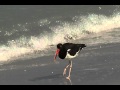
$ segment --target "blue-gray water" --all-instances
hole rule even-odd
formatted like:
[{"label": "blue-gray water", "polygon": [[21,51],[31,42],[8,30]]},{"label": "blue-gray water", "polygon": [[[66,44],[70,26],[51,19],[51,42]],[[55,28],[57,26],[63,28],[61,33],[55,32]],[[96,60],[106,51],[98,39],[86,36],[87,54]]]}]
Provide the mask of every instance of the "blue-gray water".
[{"label": "blue-gray water", "polygon": [[119,43],[120,41],[120,11],[119,5],[0,5],[0,58],[1,56],[0,61],[4,61],[5,62],[19,59],[20,58],[24,59],[29,58],[36,58],[42,56],[44,56],[53,55],[55,50],[55,45],[58,43],[70,42],[79,43],[84,43],[88,45],[88,46],[97,45],[101,43],[105,44],[108,43]]}]

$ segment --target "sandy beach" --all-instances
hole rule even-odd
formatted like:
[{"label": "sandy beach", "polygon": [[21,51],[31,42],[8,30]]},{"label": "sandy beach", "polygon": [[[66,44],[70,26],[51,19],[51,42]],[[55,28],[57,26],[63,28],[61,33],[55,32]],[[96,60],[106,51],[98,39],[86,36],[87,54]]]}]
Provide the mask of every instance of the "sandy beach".
[{"label": "sandy beach", "polygon": [[102,45],[89,47],[89,46],[83,50],[82,50],[80,55],[73,60],[73,66],[71,76],[71,82],[68,80],[62,75],[64,67],[65,67],[68,62],[57,58],[57,63],[54,63],[53,60],[53,56],[49,56],[38,58],[33,59],[29,60],[20,60],[16,61],[6,64],[0,66],[0,85],[120,85],[120,44],[118,43],[114,44],[104,44]]}]

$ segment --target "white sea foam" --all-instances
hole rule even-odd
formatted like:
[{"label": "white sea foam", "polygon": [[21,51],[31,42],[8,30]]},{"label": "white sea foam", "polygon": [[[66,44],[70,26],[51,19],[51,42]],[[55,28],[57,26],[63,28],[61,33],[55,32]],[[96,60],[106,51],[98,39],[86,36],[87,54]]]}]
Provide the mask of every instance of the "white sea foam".
[{"label": "white sea foam", "polygon": [[[41,51],[41,52],[51,48],[50,45],[56,45],[57,43],[72,42],[89,44],[93,44],[115,42],[119,42],[120,24],[120,13],[117,13],[110,16],[99,15],[95,14],[91,14],[84,16],[76,16],[71,19],[75,22],[60,22],[60,25],[53,26],[49,27],[51,29],[51,33],[43,33],[38,36],[32,36],[28,38],[26,37],[22,37],[16,40],[14,40],[8,41],[8,44],[6,45],[1,45],[0,48],[0,61],[9,61],[30,53],[34,53],[34,51]],[[44,19],[44,20],[39,21],[39,24],[42,25],[48,25],[48,22],[51,23],[49,20]],[[38,55],[40,56],[44,55],[42,54],[43,55]],[[11,33],[10,34],[11,36]],[[76,41],[77,40],[79,41]]]}]

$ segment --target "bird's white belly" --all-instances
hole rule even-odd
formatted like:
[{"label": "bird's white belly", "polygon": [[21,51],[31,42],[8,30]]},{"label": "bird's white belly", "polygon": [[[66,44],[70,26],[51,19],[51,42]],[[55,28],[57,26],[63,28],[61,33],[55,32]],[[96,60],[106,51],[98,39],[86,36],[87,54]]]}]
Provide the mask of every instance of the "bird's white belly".
[{"label": "bird's white belly", "polygon": [[[67,59],[71,59],[77,57],[79,52],[80,51],[76,52],[76,54],[74,56],[70,55],[67,51],[67,54],[65,58]],[[68,49],[68,51],[69,51],[69,50]]]}]

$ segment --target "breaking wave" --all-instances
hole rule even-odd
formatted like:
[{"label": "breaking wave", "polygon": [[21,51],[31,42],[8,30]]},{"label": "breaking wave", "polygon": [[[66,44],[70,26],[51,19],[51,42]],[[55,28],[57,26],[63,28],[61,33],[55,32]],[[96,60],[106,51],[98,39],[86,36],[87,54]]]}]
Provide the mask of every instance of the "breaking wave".
[{"label": "breaking wave", "polygon": [[[54,49],[56,44],[61,43],[69,42],[80,43],[84,43],[88,45],[95,45],[101,43],[109,43],[120,42],[120,38],[119,40],[120,34],[120,13],[114,13],[113,15],[109,16],[107,16],[99,14],[100,15],[95,14],[91,14],[84,16],[77,16],[71,17],[71,22],[67,21],[63,21],[61,16],[60,18],[56,20],[52,18],[48,19],[45,19],[34,22],[31,24],[28,23],[23,26],[19,25],[23,30],[25,32],[29,32],[29,27],[35,28],[30,25],[35,25],[39,28],[40,27],[44,28],[42,32],[35,36],[22,36],[19,38],[8,40],[6,44],[1,44],[0,47],[0,61],[9,61],[16,60],[20,58],[24,58],[22,59],[29,58],[34,58],[46,55],[53,54]],[[12,35],[16,32],[13,28],[14,32],[9,33],[9,31],[6,35],[10,36]],[[50,30],[46,30],[46,28],[48,29]],[[26,27],[24,26],[26,25]]]}]

